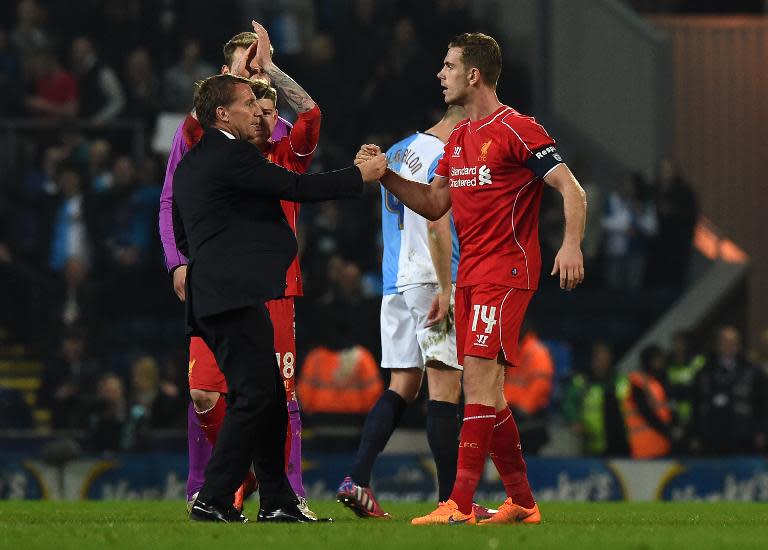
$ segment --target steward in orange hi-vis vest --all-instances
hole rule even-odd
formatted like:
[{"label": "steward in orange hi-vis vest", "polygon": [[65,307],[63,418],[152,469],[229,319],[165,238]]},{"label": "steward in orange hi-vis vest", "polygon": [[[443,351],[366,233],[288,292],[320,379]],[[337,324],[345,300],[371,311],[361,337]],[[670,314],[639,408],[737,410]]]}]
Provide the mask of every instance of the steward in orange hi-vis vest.
[{"label": "steward in orange hi-vis vest", "polygon": [[[637,371],[630,374],[629,378],[631,390],[627,395],[624,401],[626,427],[632,458],[643,459],[648,459],[666,456],[670,453],[671,443],[668,434],[668,428],[671,423],[672,417],[663,386],[659,381],[644,372]],[[662,424],[660,432],[658,424]]]}]

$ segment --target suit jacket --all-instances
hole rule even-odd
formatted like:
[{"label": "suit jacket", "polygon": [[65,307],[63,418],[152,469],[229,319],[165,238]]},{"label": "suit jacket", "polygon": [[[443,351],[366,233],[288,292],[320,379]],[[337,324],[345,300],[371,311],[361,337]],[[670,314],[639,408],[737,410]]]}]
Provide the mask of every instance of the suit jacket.
[{"label": "suit jacket", "polygon": [[300,175],[270,163],[255,146],[243,140],[231,139],[218,129],[207,128],[199,143],[186,154],[177,167],[174,175],[173,220],[177,246],[190,260],[187,275],[187,325],[194,331],[194,319],[265,302],[284,295],[286,271],[298,251],[295,236],[285,218],[279,201],[312,202],[339,198],[358,197],[363,193],[363,183],[359,170],[354,167],[322,174]]}]

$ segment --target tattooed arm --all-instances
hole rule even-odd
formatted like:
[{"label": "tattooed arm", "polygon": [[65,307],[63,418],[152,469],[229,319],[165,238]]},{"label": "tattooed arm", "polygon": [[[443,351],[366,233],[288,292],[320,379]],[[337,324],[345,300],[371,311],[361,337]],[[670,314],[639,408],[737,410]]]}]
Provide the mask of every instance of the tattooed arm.
[{"label": "tattooed arm", "polygon": [[281,71],[274,63],[264,69],[271,79],[273,86],[283,94],[287,102],[296,113],[300,114],[311,110],[317,105],[305,90],[288,75]]},{"label": "tattooed arm", "polygon": [[257,22],[252,21],[253,28],[258,37],[256,53],[251,63],[260,67],[270,78],[273,86],[278,90],[283,93],[288,104],[299,114],[312,110],[317,105],[306,91],[294,80],[275,65],[271,59],[269,35],[264,27]]}]

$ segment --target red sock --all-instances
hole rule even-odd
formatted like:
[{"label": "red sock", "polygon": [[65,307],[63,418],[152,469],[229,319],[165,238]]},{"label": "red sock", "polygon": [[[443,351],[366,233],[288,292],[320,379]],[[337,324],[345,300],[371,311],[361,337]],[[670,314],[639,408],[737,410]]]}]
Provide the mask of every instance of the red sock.
[{"label": "red sock", "polygon": [[494,407],[477,404],[466,404],[464,410],[464,421],[460,435],[456,478],[450,498],[458,505],[459,511],[465,514],[471,514],[474,494],[483,472],[491,441],[495,419]]},{"label": "red sock", "polygon": [[515,504],[531,509],[535,503],[527,478],[527,470],[521,449],[519,432],[510,409],[506,407],[496,413],[496,417],[490,449],[490,455],[500,475],[507,494]]},{"label": "red sock", "polygon": [[214,406],[206,411],[202,412],[195,411],[199,419],[201,428],[207,440],[211,445],[215,445],[218,434],[221,428],[226,410],[226,406],[225,399],[220,395]]}]

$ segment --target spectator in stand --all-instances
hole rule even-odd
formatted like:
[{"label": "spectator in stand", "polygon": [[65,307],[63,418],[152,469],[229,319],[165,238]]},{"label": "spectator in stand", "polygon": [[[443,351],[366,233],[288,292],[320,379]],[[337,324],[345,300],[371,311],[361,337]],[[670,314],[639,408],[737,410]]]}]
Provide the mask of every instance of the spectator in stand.
[{"label": "spectator in stand", "polygon": [[717,331],[716,348],[694,380],[693,395],[693,427],[692,450],[703,454],[717,456],[732,454],[764,453],[768,448],[766,437],[768,433],[768,395],[765,376],[762,370],[747,360],[743,354],[741,333],[734,326],[723,326]]},{"label": "spectator in stand", "polygon": [[504,369],[505,376],[504,389],[505,398],[512,410],[518,426],[522,444],[528,453],[536,454],[549,440],[547,425],[548,417],[547,410],[550,404],[552,392],[554,371],[554,362],[548,349],[538,338],[535,332],[529,329],[523,332],[519,347],[519,365]]},{"label": "spectator in stand", "polygon": [[112,173],[112,187],[99,197],[101,216],[100,229],[105,238],[105,243],[109,263],[124,268],[138,267],[148,256],[153,236],[152,218],[157,200],[159,200],[159,189],[157,185],[143,185],[138,181],[136,167],[131,157],[119,156],[114,163]]},{"label": "spectator in stand", "polygon": [[90,184],[89,188],[93,193],[98,194],[108,190],[113,186],[113,177],[111,168],[112,162],[112,150],[109,141],[102,139],[97,139],[90,142],[88,161],[88,175],[90,179]]},{"label": "spectator in stand", "polygon": [[142,418],[141,423],[148,428],[179,428],[184,426],[185,416],[184,406],[185,402],[181,395],[178,386],[166,380],[161,380],[157,362],[153,357],[146,355],[140,357],[133,362],[131,369],[131,415],[132,419]]},{"label": "spectator in stand", "polygon": [[56,429],[75,429],[84,427],[83,419],[86,397],[92,394],[94,389],[92,382],[98,371],[98,364],[89,354],[86,332],[82,326],[73,325],[63,329],[59,351],[44,363],[41,385],[38,390],[37,399],[38,406],[49,409],[51,413],[51,428]]},{"label": "spectator in stand", "polygon": [[17,23],[12,32],[12,40],[15,47],[24,62],[28,56],[32,55],[36,51],[48,47],[48,33],[43,25],[46,17],[46,13],[36,0],[21,0],[17,6]]},{"label": "spectator in stand", "polygon": [[681,449],[687,449],[692,419],[694,380],[706,361],[705,356],[694,352],[690,346],[691,337],[687,332],[679,331],[673,335],[671,349],[668,355],[667,386],[668,395],[674,418],[673,439],[675,444]]},{"label": "spectator in stand", "polygon": [[609,287],[618,290],[636,290],[642,285],[645,272],[646,258],[649,240],[656,234],[658,224],[654,207],[644,196],[644,183],[641,175],[636,173],[630,175],[624,183],[609,194],[602,220],[605,248],[605,280]]},{"label": "spectator in stand", "polygon": [[92,451],[109,451],[114,452],[122,449],[125,429],[128,421],[128,409],[125,394],[123,381],[117,374],[109,372],[103,375],[98,380],[95,399],[90,408],[86,417],[88,434],[85,446]]},{"label": "spectator in stand", "polygon": [[665,158],[660,162],[654,191],[658,218],[658,231],[652,247],[653,254],[650,260],[651,265],[664,267],[650,271],[649,282],[655,285],[682,289],[687,282],[694,230],[699,214],[698,199],[692,187],[681,177],[678,165],[671,158]]},{"label": "spectator in stand", "polygon": [[124,80],[126,91],[126,103],[125,116],[141,120],[146,131],[150,133],[153,131],[158,113],[161,111],[162,99],[160,80],[155,73],[149,52],[143,48],[138,48],[129,54],[125,63]]},{"label": "spectator in stand", "polygon": [[[156,288],[152,283],[156,274],[152,270],[153,265],[149,260],[153,254],[154,218],[160,193],[160,187],[152,182],[140,181],[134,161],[129,156],[120,156],[115,159],[112,171],[112,187],[97,195],[98,206],[98,233],[100,237],[99,248],[107,284],[113,288],[119,288],[120,292],[112,296],[107,304],[107,311],[116,317],[123,318],[148,311],[151,307],[151,289]],[[149,173],[146,177],[158,177]]]},{"label": "spectator in stand", "polygon": [[164,79],[165,83],[165,105],[167,110],[180,113],[188,113],[191,109],[191,105],[195,83],[218,72],[214,66],[202,60],[200,56],[200,46],[198,41],[191,39],[184,43],[181,56],[177,63],[166,70]]},{"label": "spectator in stand", "polygon": [[89,240],[89,233],[87,212],[88,206],[85,194],[82,188],[81,175],[77,166],[70,162],[63,162],[57,166],[56,177],[56,182],[61,194],[58,207],[54,216],[53,235],[51,245],[49,265],[55,271],[62,271],[70,257],[76,257],[87,263],[90,261],[91,246]]},{"label": "spectator in stand", "polygon": [[99,59],[92,43],[89,38],[82,36],[74,39],[71,48],[71,60],[72,68],[77,78],[79,94],[79,116],[83,117],[96,125],[104,125],[114,120],[123,111],[125,104],[125,94],[115,71]]},{"label": "spectator in stand", "polygon": [[45,265],[50,254],[50,241],[52,234],[53,221],[58,204],[57,194],[59,190],[56,180],[57,171],[64,154],[60,147],[49,147],[43,150],[33,147],[28,155],[27,168],[21,178],[13,220],[15,248],[19,254],[38,266]]},{"label": "spectator in stand", "polygon": [[663,351],[658,346],[652,345],[643,349],[640,356],[641,362],[640,369],[631,373],[629,377],[630,388],[624,400],[625,421],[631,456],[636,459],[649,459],[667,456],[671,451],[672,414],[664,388],[664,381],[666,362]]},{"label": "spectator in stand", "polygon": [[55,333],[62,327],[80,326],[88,329],[90,334],[95,334],[99,317],[98,302],[99,296],[95,284],[90,280],[88,267],[85,261],[76,256],[71,256],[65,263],[63,270],[63,278],[60,284],[56,285],[56,294],[51,312],[55,313],[53,321]]},{"label": "spectator in stand", "polygon": [[77,114],[78,106],[78,92],[75,77],[62,66],[56,53],[50,50],[41,50],[31,57],[29,67],[30,75],[34,82],[34,95],[26,98],[25,105],[29,113],[33,115],[48,117],[52,119],[71,118]]},{"label": "spectator in stand", "polygon": [[564,416],[580,440],[582,452],[585,456],[599,457],[604,456],[608,457],[627,456],[629,451],[622,411],[622,406],[629,388],[626,378],[617,376],[614,367],[612,348],[606,342],[596,342],[592,348],[590,369],[588,373],[575,375],[566,391],[563,406]]}]

